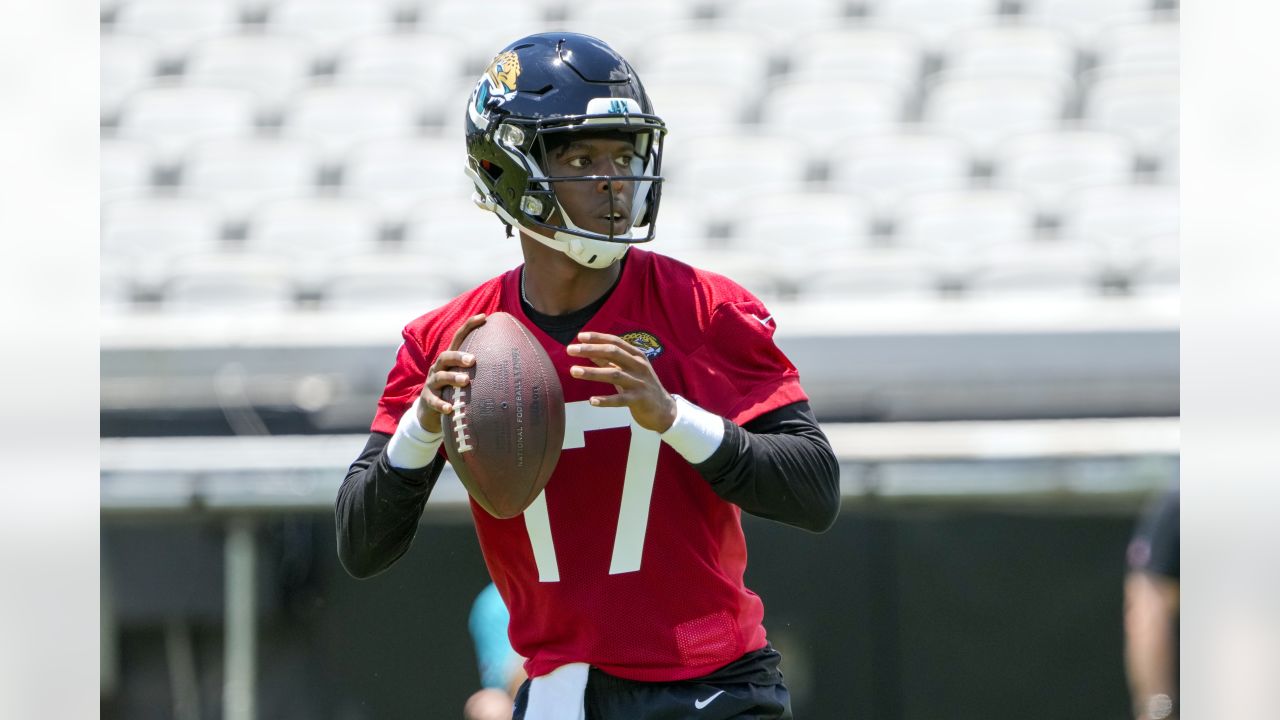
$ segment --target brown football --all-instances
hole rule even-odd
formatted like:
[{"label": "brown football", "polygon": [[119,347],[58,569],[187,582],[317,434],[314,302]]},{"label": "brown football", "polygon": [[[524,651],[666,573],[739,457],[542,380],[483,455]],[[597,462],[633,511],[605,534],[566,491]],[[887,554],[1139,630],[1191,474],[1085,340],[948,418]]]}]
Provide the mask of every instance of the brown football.
[{"label": "brown football", "polygon": [[470,375],[470,383],[462,388],[445,387],[443,398],[455,407],[451,415],[442,418],[446,450],[451,466],[474,500],[491,515],[504,520],[521,514],[545,487],[558,460],[563,445],[565,418],[563,393],[556,371],[547,353],[527,329],[509,313],[494,312],[465,338],[460,349],[475,356],[475,365],[459,370]]}]

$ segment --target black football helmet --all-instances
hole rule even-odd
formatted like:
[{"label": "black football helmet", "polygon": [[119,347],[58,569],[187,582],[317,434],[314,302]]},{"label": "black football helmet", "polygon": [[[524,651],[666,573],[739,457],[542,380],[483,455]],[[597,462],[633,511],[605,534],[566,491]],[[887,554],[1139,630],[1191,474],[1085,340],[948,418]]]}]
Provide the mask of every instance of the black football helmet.
[{"label": "black football helmet", "polygon": [[[475,203],[496,213],[502,220],[589,267],[607,267],[620,259],[631,244],[653,240],[661,189],[661,158],[665,124],[654,112],[643,85],[629,63],[603,41],[583,34],[555,32],[531,35],[511,43],[496,56],[473,90],[466,108],[465,130],[468,158],[466,172],[476,186]],[[648,227],[644,237],[633,237],[633,229],[618,235],[593,232],[578,227],[558,203],[552,182],[597,182],[605,179],[636,182],[630,227]],[[548,143],[564,140],[560,133],[625,133],[633,137],[637,152],[629,175],[609,176],[549,177],[544,168]],[[549,222],[555,209],[559,209],[560,225]]]}]

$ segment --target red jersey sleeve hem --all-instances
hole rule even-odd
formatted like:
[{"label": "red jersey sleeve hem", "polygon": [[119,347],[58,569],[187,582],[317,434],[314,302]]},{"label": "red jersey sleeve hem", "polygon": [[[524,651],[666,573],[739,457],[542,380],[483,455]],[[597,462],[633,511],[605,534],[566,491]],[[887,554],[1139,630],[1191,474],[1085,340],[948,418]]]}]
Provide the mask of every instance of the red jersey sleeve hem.
[{"label": "red jersey sleeve hem", "polygon": [[787,405],[808,400],[808,397],[796,377],[788,376],[756,388],[745,396],[726,416],[737,425],[742,425],[759,416]]}]

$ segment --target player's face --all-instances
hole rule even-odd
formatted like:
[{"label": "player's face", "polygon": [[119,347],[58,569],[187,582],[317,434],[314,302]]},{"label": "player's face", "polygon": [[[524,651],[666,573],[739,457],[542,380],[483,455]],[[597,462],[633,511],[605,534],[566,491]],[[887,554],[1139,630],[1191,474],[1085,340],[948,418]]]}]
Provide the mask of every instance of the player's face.
[{"label": "player's face", "polygon": [[621,139],[582,138],[548,152],[548,175],[554,177],[574,177],[595,176],[600,178],[592,181],[558,182],[553,184],[558,201],[576,225],[585,230],[607,235],[625,234],[631,228],[631,214],[636,182],[609,179],[613,177],[634,175],[639,161],[633,141]]}]

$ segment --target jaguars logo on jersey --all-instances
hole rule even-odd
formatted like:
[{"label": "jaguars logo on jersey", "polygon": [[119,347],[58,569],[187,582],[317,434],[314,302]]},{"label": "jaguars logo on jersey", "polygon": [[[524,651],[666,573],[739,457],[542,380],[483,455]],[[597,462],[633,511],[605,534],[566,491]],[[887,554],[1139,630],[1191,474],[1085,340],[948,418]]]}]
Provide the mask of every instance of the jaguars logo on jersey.
[{"label": "jaguars logo on jersey", "polygon": [[634,331],[622,335],[621,338],[638,348],[645,354],[646,358],[651,361],[657,357],[662,353],[664,348],[655,336],[650,333],[641,331]]},{"label": "jaguars logo on jersey", "polygon": [[476,116],[485,117],[487,113],[486,106],[490,99],[496,97],[506,100],[514,95],[521,68],[518,56],[514,51],[507,51],[496,56],[478,84],[473,94],[472,110]]}]

